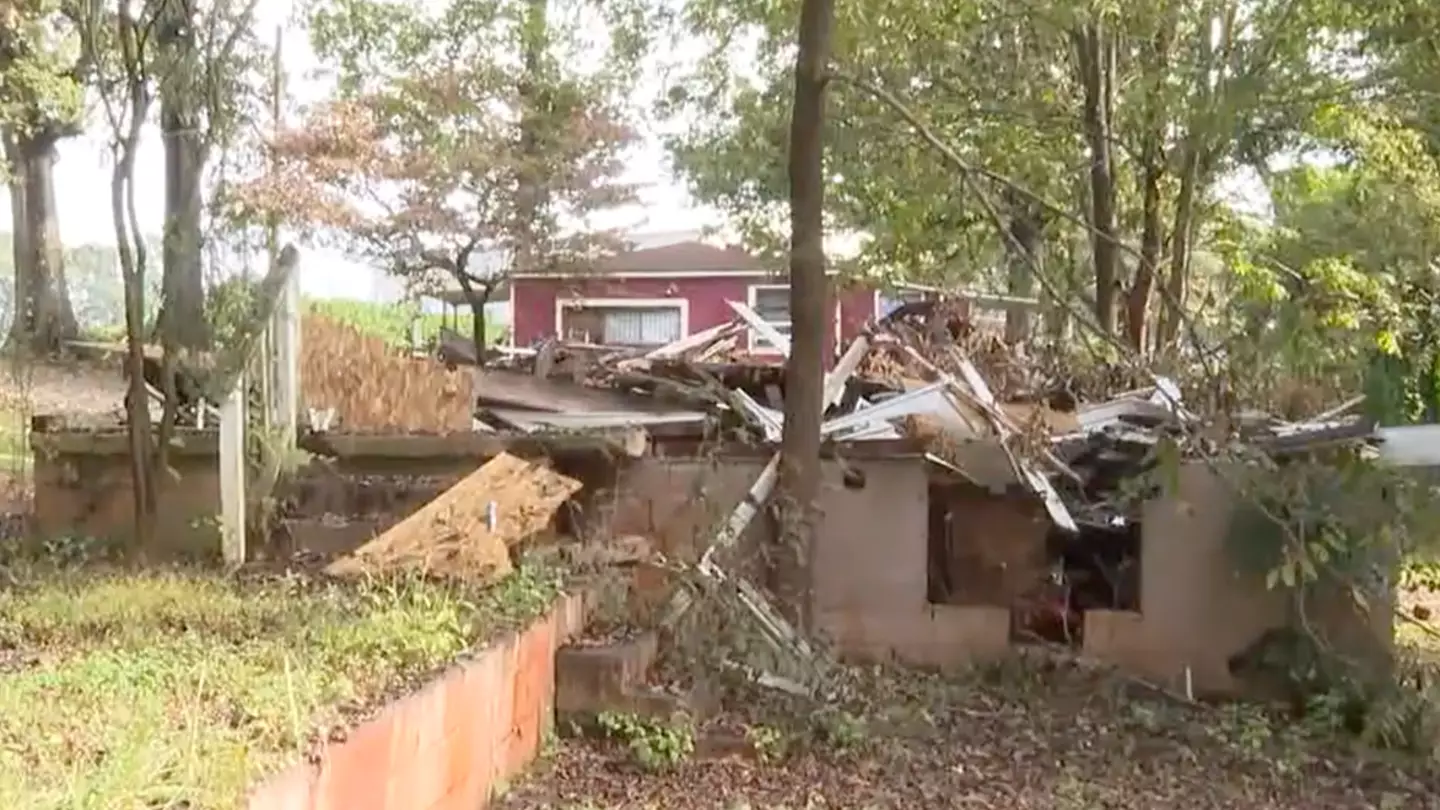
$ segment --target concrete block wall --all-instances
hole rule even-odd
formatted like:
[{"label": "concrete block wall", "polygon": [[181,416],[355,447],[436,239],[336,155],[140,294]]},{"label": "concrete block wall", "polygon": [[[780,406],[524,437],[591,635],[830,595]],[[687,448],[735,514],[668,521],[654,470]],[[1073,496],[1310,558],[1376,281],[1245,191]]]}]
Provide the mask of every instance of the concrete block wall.
[{"label": "concrete block wall", "polygon": [[1010,650],[1010,610],[1003,607],[939,605],[924,605],[912,611],[884,613],[872,612],[853,612],[831,616],[829,631],[831,639],[847,660],[870,663],[892,662],[929,669],[949,670],[1003,658]]},{"label": "concrete block wall", "polygon": [[583,628],[585,611],[583,594],[564,596],[543,619],[498,641],[470,661],[456,665],[420,691],[382,708],[377,716],[355,729],[347,738],[324,749],[316,763],[298,764],[260,784],[247,799],[247,810],[479,810],[487,805],[497,786],[514,777],[535,758],[554,719],[556,649]]},{"label": "concrete block wall", "polygon": [[[840,463],[825,461],[820,504],[819,544],[812,559],[813,613],[819,633],[835,644],[843,658],[868,661],[896,660],[917,665],[944,667],[1002,655],[1008,646],[1009,612],[1005,607],[933,605],[927,602],[929,466],[919,455],[878,458],[848,458],[846,464],[864,474],[862,488],[846,488]],[[642,534],[655,538],[660,549],[674,558],[690,560],[710,536],[711,529],[739,503],[762,470],[765,457],[720,459],[647,458],[636,462],[623,472],[618,497],[609,518],[613,534]],[[741,544],[753,548],[768,540],[769,522],[763,515],[754,521]],[[762,571],[744,571],[759,583]]]},{"label": "concrete block wall", "polygon": [[142,549],[135,545],[132,480],[126,455],[49,454],[37,452],[34,464],[35,493],[32,529],[39,538],[80,537],[116,539],[132,552],[150,561],[218,556],[220,538],[216,516],[219,511],[219,484],[216,457],[177,454],[170,462],[179,477],[158,476],[156,527],[150,545]]},{"label": "concrete block wall", "polygon": [[1180,467],[1177,490],[1167,497],[1150,501],[1143,506],[1140,612],[1087,611],[1083,650],[1092,657],[1173,685],[1183,683],[1187,667],[1196,691],[1226,693],[1238,687],[1228,671],[1228,659],[1273,627],[1282,626],[1286,620],[1286,596],[1266,589],[1262,576],[1238,573],[1227,545],[1230,521],[1236,502],[1230,487],[1207,464],[1193,463]]}]

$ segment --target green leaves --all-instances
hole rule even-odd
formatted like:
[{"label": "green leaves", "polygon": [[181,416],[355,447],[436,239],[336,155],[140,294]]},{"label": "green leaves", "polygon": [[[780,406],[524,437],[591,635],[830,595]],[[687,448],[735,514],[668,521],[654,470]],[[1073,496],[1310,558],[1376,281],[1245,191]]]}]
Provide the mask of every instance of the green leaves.
[{"label": "green leaves", "polygon": [[316,54],[333,66],[339,97],[315,111],[304,128],[284,134],[273,146],[278,166],[240,194],[245,209],[276,210],[340,238],[347,246],[424,285],[443,283],[432,270],[478,288],[492,284],[520,264],[546,267],[597,247],[563,235],[561,222],[629,201],[633,190],[619,180],[622,154],[634,139],[627,96],[649,39],[650,8],[644,0],[600,4],[582,0],[448,0],[440,5],[405,0],[315,0],[308,9]]},{"label": "green leaves", "polygon": [[82,82],[80,38],[73,20],[65,14],[58,0],[24,0],[0,13],[0,127],[22,138],[68,135],[78,131],[84,108],[84,86]]}]

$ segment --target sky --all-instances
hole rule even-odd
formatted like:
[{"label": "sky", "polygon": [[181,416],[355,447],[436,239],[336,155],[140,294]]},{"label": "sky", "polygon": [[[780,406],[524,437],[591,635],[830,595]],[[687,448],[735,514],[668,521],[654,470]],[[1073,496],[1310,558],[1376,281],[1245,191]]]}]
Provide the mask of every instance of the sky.
[{"label": "sky", "polygon": [[[107,127],[97,121],[85,135],[62,142],[55,170],[56,192],[61,235],[65,245],[115,244],[109,197],[111,165]],[[640,204],[614,212],[599,225],[643,233],[688,232],[724,224],[718,213],[696,205],[672,174],[658,132],[649,132],[628,163],[626,181],[640,184]],[[399,287],[381,273],[334,251],[309,249],[302,252],[301,284],[304,295],[385,300],[397,296]],[[328,83],[314,76],[320,68],[303,29],[291,24],[293,0],[258,0],[256,29],[263,42],[273,41],[276,25],[285,26],[282,55],[292,107],[323,97]],[[142,231],[155,234],[162,232],[164,219],[163,152],[157,127],[150,126],[144,134],[136,165],[136,205]],[[11,229],[8,196],[0,194],[0,231]]]}]

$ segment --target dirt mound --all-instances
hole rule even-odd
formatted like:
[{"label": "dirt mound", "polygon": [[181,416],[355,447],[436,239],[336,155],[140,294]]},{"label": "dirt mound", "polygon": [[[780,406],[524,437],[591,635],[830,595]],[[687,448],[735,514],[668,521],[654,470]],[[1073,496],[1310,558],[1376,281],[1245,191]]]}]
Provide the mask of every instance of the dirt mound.
[{"label": "dirt mound", "polygon": [[486,584],[500,580],[512,571],[509,548],[547,528],[557,509],[583,485],[541,464],[502,453],[387,531],[326,568],[328,573],[339,576],[409,572]]},{"label": "dirt mound", "polygon": [[338,417],[337,427],[352,432],[402,432],[433,433],[466,432],[472,429],[473,383],[470,371],[449,371],[433,360],[411,358],[389,347],[382,339],[365,334],[354,327],[314,315],[306,315],[302,322],[300,373],[305,407],[322,410],[334,408]]}]

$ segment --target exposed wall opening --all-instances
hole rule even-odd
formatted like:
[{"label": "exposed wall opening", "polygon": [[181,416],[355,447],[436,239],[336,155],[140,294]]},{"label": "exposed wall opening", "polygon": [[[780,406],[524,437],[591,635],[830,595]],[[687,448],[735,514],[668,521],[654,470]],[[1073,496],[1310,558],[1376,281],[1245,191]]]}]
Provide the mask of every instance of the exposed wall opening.
[{"label": "exposed wall opening", "polygon": [[953,589],[949,579],[950,539],[950,511],[946,496],[947,489],[944,484],[930,483],[927,492],[928,521],[927,528],[927,601],[933,604],[943,604],[948,602]]},{"label": "exposed wall opening", "polygon": [[927,600],[933,604],[1000,607],[1008,609],[1045,574],[1046,559],[1045,536],[1047,526],[1041,505],[1027,492],[996,493],[966,481],[937,476],[929,488]]},{"label": "exposed wall opening", "polygon": [[1012,624],[1012,633],[1016,641],[1050,643],[1078,646],[1083,643],[1084,614],[1090,610],[1139,611],[1140,542],[1141,528],[1135,521],[1112,525],[1080,523],[1077,535],[1053,529],[1046,536],[1047,574],[1015,609]]}]

